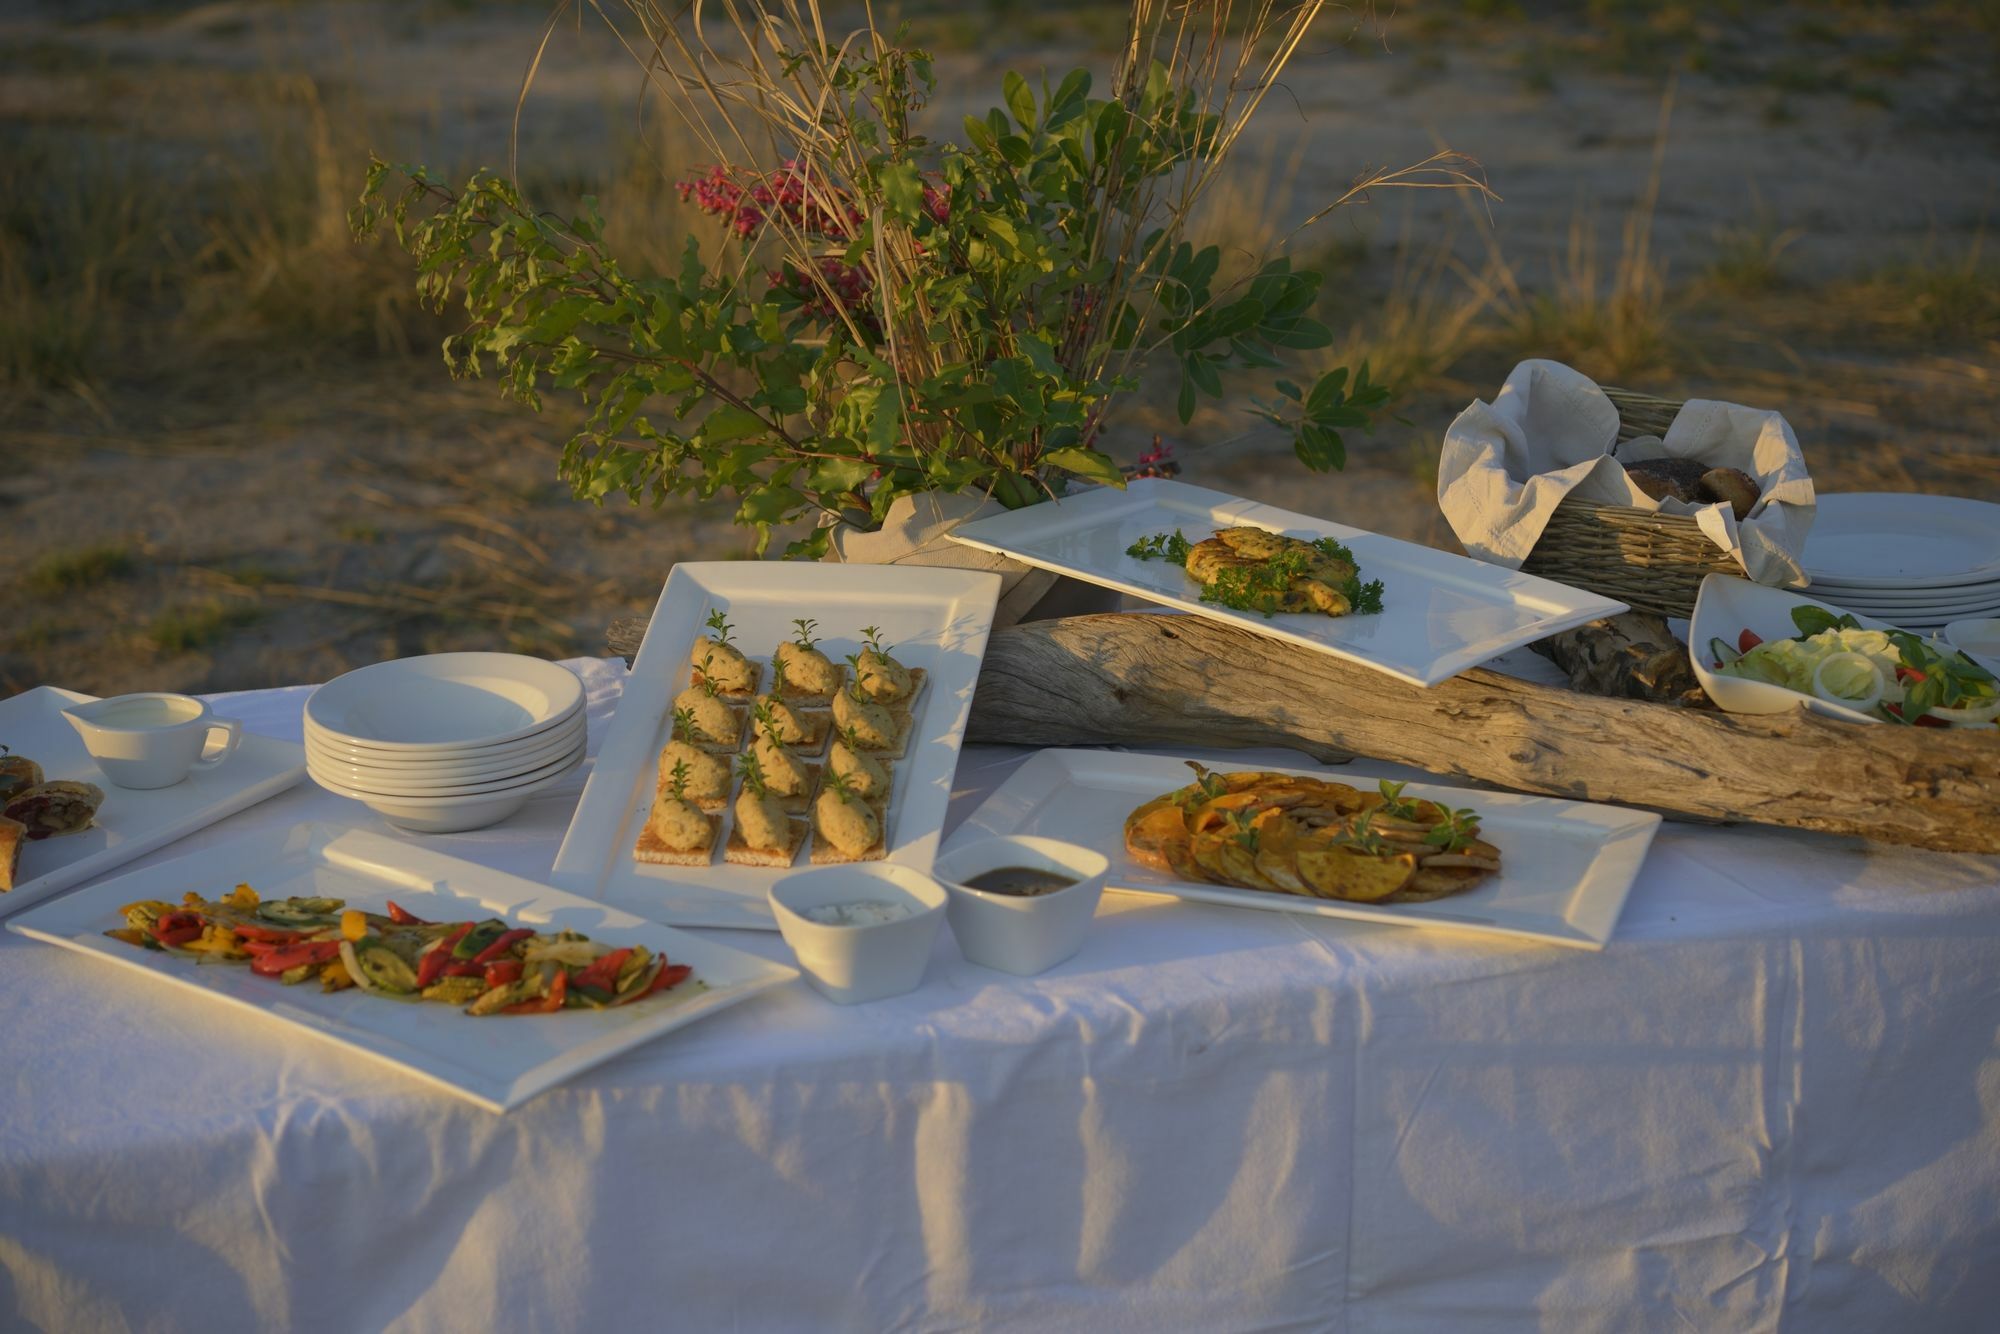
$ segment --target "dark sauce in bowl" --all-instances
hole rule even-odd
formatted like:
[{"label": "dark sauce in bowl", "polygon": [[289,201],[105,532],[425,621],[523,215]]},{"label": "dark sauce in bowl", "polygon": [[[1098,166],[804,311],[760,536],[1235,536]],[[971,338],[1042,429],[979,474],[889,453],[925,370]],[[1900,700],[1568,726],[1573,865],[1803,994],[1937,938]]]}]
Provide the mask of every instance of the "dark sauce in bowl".
[{"label": "dark sauce in bowl", "polygon": [[1023,897],[1041,896],[1059,891],[1077,883],[1077,878],[1035,867],[1012,866],[988,870],[964,882],[967,887],[991,893]]}]

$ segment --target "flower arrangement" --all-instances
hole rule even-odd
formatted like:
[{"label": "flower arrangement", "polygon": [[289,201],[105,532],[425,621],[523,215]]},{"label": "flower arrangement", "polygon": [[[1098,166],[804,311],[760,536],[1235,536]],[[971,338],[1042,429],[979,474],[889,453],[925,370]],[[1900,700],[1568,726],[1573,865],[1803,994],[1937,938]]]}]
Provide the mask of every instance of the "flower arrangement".
[{"label": "flower arrangement", "polygon": [[[1286,355],[1327,345],[1331,333],[1312,316],[1322,277],[1279,256],[1225,282],[1220,250],[1187,237],[1194,211],[1324,5],[1312,0],[1290,7],[1134,0],[1125,50],[1102,97],[1087,70],[1038,87],[1014,72],[1002,80],[1002,106],[964,121],[962,141],[936,139],[919,127],[936,83],[930,56],[872,26],[832,41],[816,0],[724,0],[720,22],[681,18],[651,0],[627,0],[646,38],[646,72],[714,161],[679,183],[683,196],[720,222],[720,248],[689,237],[678,274],[635,277],[607,250],[593,205],[567,221],[537,212],[509,178],[482,172],[456,190],[421,169],[372,160],[354,228],[362,236],[385,225],[419,262],[418,291],[431,303],[462,302],[468,323],[444,347],[455,375],[497,369],[509,394],[539,411],[550,389],[577,395],[585,412],[564,450],[562,472],[582,498],[734,495],[737,519],[768,541],[774,527],[816,514],[869,527],[901,496],[927,491],[984,493],[1013,508],[1058,495],[1074,479],[1121,486],[1126,473],[1098,447],[1107,410],[1156,359],[1178,367],[1177,414],[1186,422],[1234,369],[1280,370]],[[1389,395],[1361,369],[1330,371],[1305,388],[1281,377],[1256,412],[1288,432],[1307,467],[1341,467],[1345,431],[1370,425]],[[1446,152],[1404,169],[1369,173],[1317,216],[1385,185],[1483,188],[1471,160]],[[829,535],[824,522],[785,554],[820,555]]]}]

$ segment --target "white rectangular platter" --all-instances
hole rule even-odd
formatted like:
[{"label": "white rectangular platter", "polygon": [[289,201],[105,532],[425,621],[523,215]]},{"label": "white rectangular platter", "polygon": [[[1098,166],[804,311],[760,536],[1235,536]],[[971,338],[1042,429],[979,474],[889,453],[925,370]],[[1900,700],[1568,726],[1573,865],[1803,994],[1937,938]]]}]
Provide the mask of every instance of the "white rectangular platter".
[{"label": "white rectangular platter", "polygon": [[655,794],[659,753],[670,738],[672,698],[689,683],[688,651],[711,610],[721,609],[733,624],[733,642],[754,661],[767,662],[772,648],[792,636],[794,617],[817,619],[820,647],[835,663],[861,648],[862,627],[875,625],[899,662],[927,673],[906,754],[895,762],[887,824],[889,860],[927,871],[936,853],[969,709],[1001,582],[995,573],[913,566],[734,561],[679,563],[670,573],[575,814],[554,863],[553,884],[679,926],[776,929],[765,896],[770,884],[790,871],[724,864],[690,868],[639,863],[632,851]]},{"label": "white rectangular platter", "polygon": [[[148,974],[183,991],[247,1009],[303,1033],[376,1058],[495,1112],[505,1112],[562,1081],[632,1048],[797,976],[794,969],[415,844],[362,831],[307,824],[251,834],[195,854],[112,879],[23,914],[8,924],[13,931]],[[514,924],[546,929],[572,928],[616,946],[642,944],[694,969],[693,978],[671,991],[618,1009],[566,1011],[546,1016],[469,1017],[454,1005],[393,1003],[352,990],[326,994],[313,982],[287,987],[242,967],[204,966],[185,958],[137,949],[101,934],[123,924],[121,905],[153,897],[176,903],[189,889],[217,897],[245,881],[263,897],[330,896],[378,913],[390,897],[418,916],[440,921],[502,916]],[[196,1023],[200,1016],[168,1010],[133,1022]]]},{"label": "white rectangular platter", "polygon": [[302,746],[245,732],[235,754],[215,769],[194,773],[169,788],[142,791],[117,787],[106,779],[59,710],[97,697],[45,686],[0,701],[0,743],[40,764],[47,778],[94,783],[107,794],[93,826],[81,833],[30,842],[23,849],[16,889],[0,895],[0,918],[12,914],[66,888],[132,860],[294,786],[306,773]]},{"label": "white rectangular platter", "polygon": [[[1426,687],[1510,649],[1628,608],[1625,604],[1517,571],[1170,480],[1140,478],[1124,489],[1092,488],[1051,503],[1015,510],[963,525],[950,534],[953,540],[1207,617],[1243,626],[1367,666]],[[1126,553],[1131,544],[1154,534],[1183,530],[1190,541],[1205,539],[1218,528],[1252,525],[1308,540],[1331,535],[1352,549],[1363,579],[1383,582],[1383,612],[1334,618],[1316,614],[1258,615],[1200,601],[1200,586],[1169,560],[1143,560]]]},{"label": "white rectangular platter", "polygon": [[[1123,821],[1136,806],[1193,780],[1183,759],[1126,752],[1051,749],[1034,753],[955,831],[947,847],[982,837],[1009,834],[1039,835],[1094,848],[1112,859],[1108,888],[1256,909],[1526,937],[1594,950],[1605,946],[1661,819],[1655,814],[1574,801],[1410,783],[1406,794],[1479,811],[1483,838],[1501,848],[1502,871],[1468,892],[1438,901],[1392,905],[1338,902],[1218,885],[1185,883],[1132,861],[1123,848]],[[1372,790],[1375,780],[1364,765],[1328,769],[1282,769],[1244,764],[1265,771],[1305,775]],[[1237,766],[1211,762],[1219,772]]]}]

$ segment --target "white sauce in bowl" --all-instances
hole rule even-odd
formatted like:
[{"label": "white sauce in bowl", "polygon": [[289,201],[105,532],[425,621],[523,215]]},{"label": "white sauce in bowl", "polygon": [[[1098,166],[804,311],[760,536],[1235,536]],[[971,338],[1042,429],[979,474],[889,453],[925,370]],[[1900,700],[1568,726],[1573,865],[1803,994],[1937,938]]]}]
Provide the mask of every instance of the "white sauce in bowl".
[{"label": "white sauce in bowl", "polygon": [[883,924],[910,916],[912,911],[908,904],[873,900],[860,900],[852,902],[829,904],[801,910],[799,915],[816,924],[836,926],[867,926]]}]

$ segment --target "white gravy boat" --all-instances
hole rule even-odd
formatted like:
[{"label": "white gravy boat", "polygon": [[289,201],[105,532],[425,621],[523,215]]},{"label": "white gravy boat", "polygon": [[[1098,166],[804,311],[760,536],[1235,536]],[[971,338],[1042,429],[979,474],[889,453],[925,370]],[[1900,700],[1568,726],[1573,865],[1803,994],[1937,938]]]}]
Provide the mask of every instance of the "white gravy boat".
[{"label": "white gravy boat", "polygon": [[[62,713],[82,739],[97,766],[114,785],[135,789],[155,789],[177,784],[191,772],[211,769],[223,763],[241,743],[241,722],[213,715],[207,703],[191,696],[168,693],[138,693],[119,696],[64,708]],[[208,754],[210,737],[219,730],[223,734],[219,747]]]}]

